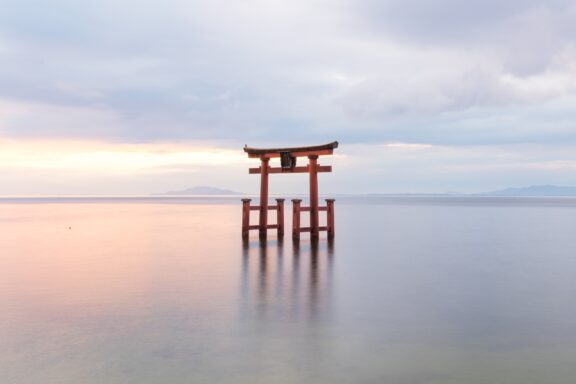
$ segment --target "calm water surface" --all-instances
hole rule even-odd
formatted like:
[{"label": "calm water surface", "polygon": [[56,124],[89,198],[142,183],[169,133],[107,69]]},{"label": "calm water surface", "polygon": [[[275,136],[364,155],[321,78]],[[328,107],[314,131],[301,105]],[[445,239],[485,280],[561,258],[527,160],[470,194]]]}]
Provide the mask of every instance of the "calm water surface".
[{"label": "calm water surface", "polygon": [[359,199],[343,198],[336,201],[336,241],[313,244],[305,238],[293,245],[289,232],[282,243],[272,234],[265,244],[252,237],[247,244],[240,239],[240,202],[236,199],[184,199],[0,200],[0,383],[15,384],[249,383],[532,384],[574,383],[576,376],[576,199],[406,198],[373,198]]}]

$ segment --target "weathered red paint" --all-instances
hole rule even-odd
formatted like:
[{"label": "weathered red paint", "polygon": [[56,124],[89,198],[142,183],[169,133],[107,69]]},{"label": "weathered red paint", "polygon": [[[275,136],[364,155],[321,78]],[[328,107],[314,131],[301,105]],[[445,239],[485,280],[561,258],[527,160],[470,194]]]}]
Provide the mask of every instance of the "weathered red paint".
[{"label": "weathered red paint", "polygon": [[318,186],[317,167],[317,163],[318,155],[308,155],[309,161],[309,188],[310,210],[310,217],[311,237],[315,239],[319,237],[319,233],[318,229],[319,225],[318,198]]},{"label": "weathered red paint", "polygon": [[268,205],[268,168],[269,158],[261,158],[261,174],[260,197],[260,208],[259,223],[260,227],[259,232],[260,237],[262,238],[266,237],[267,233],[267,227]]},{"label": "weathered red paint", "polygon": [[243,213],[242,214],[242,237],[246,239],[249,235],[250,217],[250,209],[251,211],[250,203],[251,199],[242,199],[243,206],[242,209]]},{"label": "weathered red paint", "polygon": [[292,229],[293,239],[296,240],[300,238],[300,205],[302,200],[300,199],[292,199],[293,207],[293,222]]},{"label": "weathered red paint", "polygon": [[334,205],[335,199],[326,199],[327,207],[327,235],[329,239],[330,239],[334,238],[335,234],[335,228],[334,209]]},{"label": "weathered red paint", "polygon": [[279,237],[283,237],[284,233],[284,203],[285,199],[281,198],[277,198],[279,199],[276,199],[277,203],[277,226],[278,224],[277,232],[277,236]]}]

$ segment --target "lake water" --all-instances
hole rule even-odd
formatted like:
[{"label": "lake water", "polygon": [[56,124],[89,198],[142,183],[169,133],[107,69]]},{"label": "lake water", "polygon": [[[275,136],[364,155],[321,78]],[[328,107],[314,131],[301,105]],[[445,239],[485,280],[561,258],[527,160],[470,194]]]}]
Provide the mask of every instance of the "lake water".
[{"label": "lake water", "polygon": [[[247,244],[240,237],[241,202],[236,198],[0,199],[0,384],[285,383],[505,384],[573,384],[576,377],[576,199],[371,197],[336,199],[336,239],[311,243],[305,234],[299,244],[293,244],[288,230],[283,242],[271,233],[266,243],[260,243],[255,232]],[[287,204],[286,224],[290,228],[290,208]]]}]

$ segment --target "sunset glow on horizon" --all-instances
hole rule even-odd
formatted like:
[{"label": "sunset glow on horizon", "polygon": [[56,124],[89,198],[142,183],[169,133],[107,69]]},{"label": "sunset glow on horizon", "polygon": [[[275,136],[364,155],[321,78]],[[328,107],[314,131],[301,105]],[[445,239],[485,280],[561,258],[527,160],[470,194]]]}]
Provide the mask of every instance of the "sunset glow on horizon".
[{"label": "sunset glow on horizon", "polygon": [[239,162],[246,162],[245,156],[237,150],[224,149],[211,146],[194,144],[156,143],[134,144],[110,143],[98,141],[76,140],[0,140],[0,161],[3,167],[7,165],[16,169],[44,169],[70,171],[104,173],[136,173],[145,171],[175,169],[184,166],[192,168],[196,166],[214,165],[218,166],[229,165]]}]

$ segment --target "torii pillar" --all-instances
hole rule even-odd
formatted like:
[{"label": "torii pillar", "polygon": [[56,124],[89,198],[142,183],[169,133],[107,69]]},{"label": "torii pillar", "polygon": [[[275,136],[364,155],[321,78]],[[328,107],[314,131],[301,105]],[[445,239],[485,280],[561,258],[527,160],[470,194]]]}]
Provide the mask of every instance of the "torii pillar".
[{"label": "torii pillar", "polygon": [[318,199],[318,180],[317,163],[318,155],[308,155],[309,163],[309,192],[310,214],[310,229],[312,238],[319,238],[319,222]]},{"label": "torii pillar", "polygon": [[[310,232],[312,239],[318,239],[320,231],[327,231],[329,239],[334,237],[334,199],[326,199],[327,205],[320,208],[318,201],[318,172],[332,172],[332,166],[322,166],[318,164],[318,157],[324,155],[332,155],[334,149],[338,147],[337,141],[325,145],[301,147],[257,149],[245,146],[244,150],[250,158],[259,158],[261,162],[260,168],[249,168],[249,174],[261,174],[259,206],[250,206],[251,199],[243,199],[242,234],[244,238],[248,238],[249,230],[258,229],[261,238],[266,238],[268,229],[277,229],[279,238],[284,234],[284,199],[276,199],[277,203],[274,207],[268,205],[268,182],[269,174],[284,173],[309,173],[309,182],[310,204],[307,208],[300,205],[301,200],[293,199],[293,239],[299,239],[301,232]],[[310,227],[300,227],[300,212],[310,212]],[[251,210],[259,210],[259,225],[250,225],[250,214]],[[268,211],[272,209],[277,211],[277,224],[268,225]],[[327,226],[319,226],[319,211],[327,211]],[[308,157],[308,166],[296,166],[297,157]],[[281,167],[270,167],[269,162],[271,158],[281,158]]]}]

